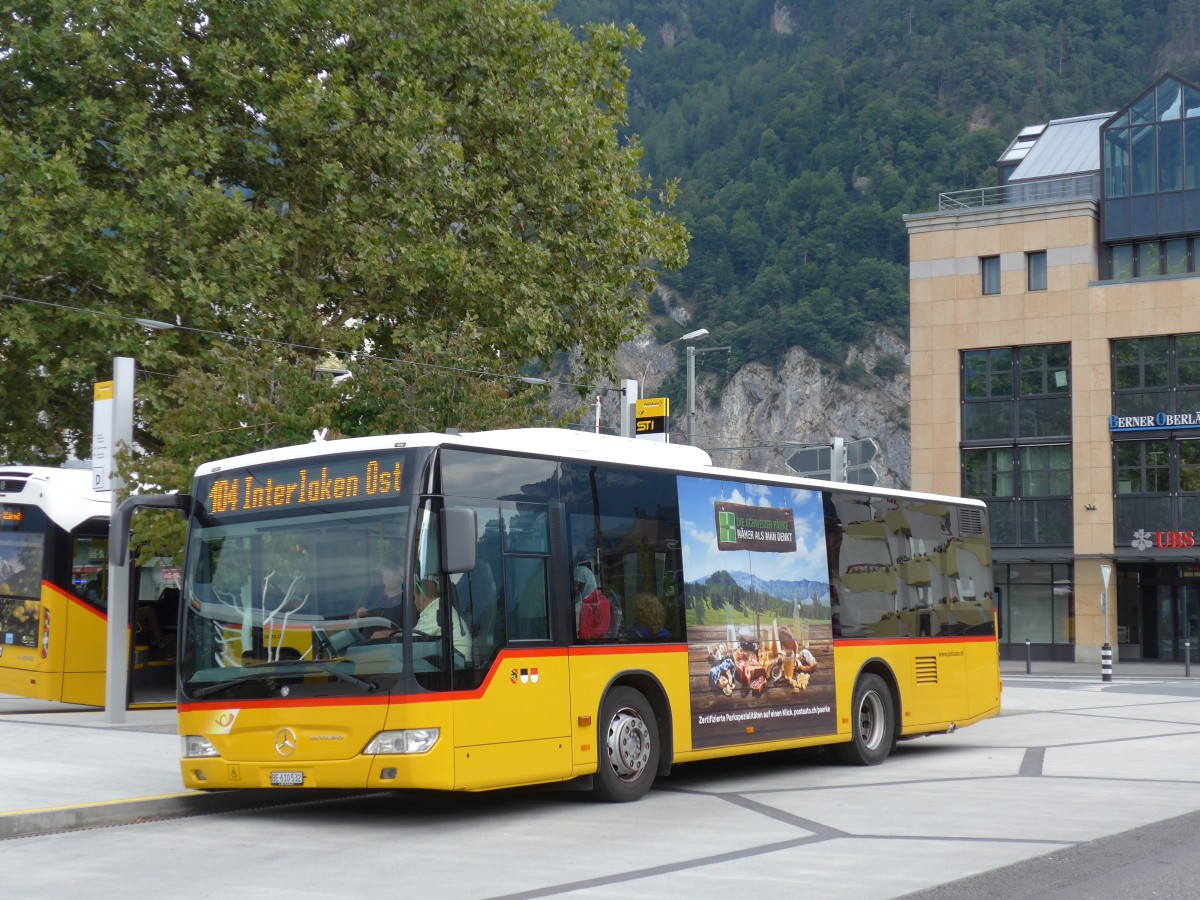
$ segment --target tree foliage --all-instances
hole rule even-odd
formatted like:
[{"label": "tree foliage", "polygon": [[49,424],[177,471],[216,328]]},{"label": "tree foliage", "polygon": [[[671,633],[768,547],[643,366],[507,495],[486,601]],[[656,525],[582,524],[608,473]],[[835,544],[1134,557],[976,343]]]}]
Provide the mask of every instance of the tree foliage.
[{"label": "tree foliage", "polygon": [[[0,29],[0,288],[6,299],[0,306],[0,456],[28,463],[88,455],[92,382],[107,379],[113,355],[133,356],[140,364],[137,444],[156,455],[154,482],[178,489],[196,459],[305,440],[319,427],[337,435],[544,419],[536,390],[508,376],[573,350],[580,382],[606,373],[617,345],[632,336],[660,268],[684,264],[686,232],[664,212],[661,193],[639,169],[640,144],[627,134],[624,53],[641,41],[635,30],[610,26],[567,28],[548,16],[548,4],[531,0],[416,0],[392,5],[343,0],[257,0],[220,4],[191,0],[14,0]],[[335,388],[310,373],[331,351],[357,374]],[[147,333],[136,317],[184,327]]]}]

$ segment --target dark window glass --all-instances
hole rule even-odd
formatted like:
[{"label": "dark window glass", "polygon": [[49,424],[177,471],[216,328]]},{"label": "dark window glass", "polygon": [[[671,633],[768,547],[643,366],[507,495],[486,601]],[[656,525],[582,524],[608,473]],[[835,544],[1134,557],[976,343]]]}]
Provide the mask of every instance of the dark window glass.
[{"label": "dark window glass", "polygon": [[1069,544],[1073,539],[1072,528],[1071,503],[1070,499],[1044,500],[1033,500],[1023,499],[1020,504],[1021,514],[1021,543],[1026,544]]},{"label": "dark window glass", "polygon": [[1128,494],[1165,493],[1170,489],[1169,468],[1169,446],[1167,441],[1126,441],[1114,443],[1116,490],[1117,495]]},{"label": "dark window glass", "polygon": [[1163,123],[1158,126],[1158,155],[1159,163],[1158,188],[1159,192],[1180,190],[1182,186],[1182,157],[1181,126],[1179,122]]},{"label": "dark window glass", "polygon": [[1179,120],[1182,116],[1182,110],[1181,106],[1182,100],[1182,85],[1173,79],[1165,79],[1157,88],[1156,94],[1157,114],[1158,120],[1162,122]]},{"label": "dark window glass", "polygon": [[1069,371],[1070,357],[1069,344],[1055,344],[1024,347],[1020,349],[1019,359],[1020,369],[1020,396],[1035,396],[1049,394],[1068,394],[1070,389],[1069,384]]},{"label": "dark window glass", "polygon": [[[1070,543],[1073,524],[1071,504],[1071,444],[1044,444],[1046,438],[1067,439],[1071,436],[1070,344],[1054,344],[1010,348],[1002,354],[995,351],[964,352],[963,440],[978,443],[993,442],[1004,446],[964,447],[961,451],[962,493],[985,500],[991,513],[993,541],[1006,545]],[[1002,380],[1010,394],[986,393],[1000,382],[990,377],[1003,363],[1012,364],[1016,376]],[[971,399],[973,392],[989,399]]]},{"label": "dark window glass", "polygon": [[1104,134],[1105,195],[1110,198],[1127,197],[1130,190],[1130,173],[1129,132],[1127,128],[1111,128]]},{"label": "dark window glass", "polygon": [[1139,530],[1156,530],[1157,523],[1169,523],[1171,519],[1171,510],[1172,502],[1169,496],[1164,495],[1160,497],[1117,497],[1114,504],[1115,520],[1115,541],[1126,546],[1132,535]]},{"label": "dark window glass", "polygon": [[1153,193],[1155,188],[1155,129],[1151,126],[1132,128],[1132,150],[1131,157],[1132,191],[1134,195]]},{"label": "dark window glass", "polygon": [[1135,103],[1130,108],[1130,115],[1132,124],[1136,125],[1153,122],[1156,118],[1155,95],[1155,91],[1149,91]]},{"label": "dark window glass", "polygon": [[1162,270],[1160,255],[1160,247],[1158,242],[1144,242],[1136,245],[1137,257],[1137,277],[1153,277],[1161,274]]},{"label": "dark window glass", "polygon": [[[584,609],[580,604],[576,619],[579,639],[631,642],[682,640],[684,632],[683,588],[677,481],[673,475],[564,463],[564,497],[567,503],[572,571],[581,565],[589,570],[608,612],[608,632],[602,635],[593,630],[587,634],[580,628]],[[594,630],[596,621],[594,611],[588,618]]]},{"label": "dark window glass", "polygon": [[1021,493],[1022,497],[1047,496],[1069,497],[1071,493],[1071,456],[1070,447],[1066,445],[1037,446],[1021,448]]},{"label": "dark window glass", "polygon": [[1013,404],[1011,400],[986,402],[973,402],[964,404],[963,415],[963,432],[965,440],[980,440],[1011,437],[1013,430]]},{"label": "dark window glass", "polygon": [[446,448],[441,453],[442,493],[456,496],[495,499],[557,501],[557,461]]},{"label": "dark window glass", "polygon": [[498,503],[485,504],[448,498],[447,505],[468,507],[475,510],[477,533],[476,566],[472,571],[450,576],[461,621],[472,635],[472,652],[471,667],[475,674],[474,686],[478,686],[496,652],[506,641],[505,629],[507,618],[502,612],[506,606],[501,575],[503,571],[502,548],[503,523]]},{"label": "dark window glass", "polygon": [[1133,253],[1133,246],[1128,243],[1111,247],[1112,279],[1125,279],[1132,278],[1134,274]]},{"label": "dark window glass", "polygon": [[1184,158],[1185,188],[1190,190],[1200,188],[1200,119],[1190,119],[1185,122],[1184,129]]},{"label": "dark window glass", "polygon": [[987,295],[999,294],[1001,289],[1000,268],[1000,258],[995,256],[981,258],[982,280],[982,294]]},{"label": "dark window glass", "polygon": [[1161,337],[1114,341],[1114,371],[1117,390],[1166,388],[1169,384],[1169,338]]},{"label": "dark window glass", "polygon": [[994,544],[1011,546],[1017,544],[1016,510],[1016,502],[988,499],[987,504],[989,515],[989,522],[992,539]]},{"label": "dark window glass", "polygon": [[1187,273],[1189,269],[1188,250],[1188,243],[1186,239],[1173,239],[1165,242],[1164,260],[1166,273],[1174,275]]},{"label": "dark window glass", "polygon": [[510,600],[507,610],[508,635],[511,640],[534,640],[549,638],[548,573],[547,559],[543,557],[511,557],[506,560],[505,575],[505,594]]},{"label": "dark window glass", "polygon": [[1028,291],[1042,291],[1047,289],[1047,256],[1045,250],[1027,254]]},{"label": "dark window glass", "polygon": [[1069,436],[1071,432],[1071,405],[1069,397],[1040,399],[1022,399],[1019,404],[1019,436],[1027,438]]},{"label": "dark window glass", "polygon": [[[1180,335],[1175,338],[1176,350],[1176,371],[1175,386],[1200,386],[1200,335]],[[1187,406],[1179,406],[1180,411],[1191,410],[1191,404]]]},{"label": "dark window glass", "polygon": [[982,499],[986,499],[1015,496],[1014,457],[1012,448],[999,448],[995,449],[972,449],[964,450],[962,455],[964,495]]},{"label": "dark window glass", "polygon": [[1013,389],[1013,354],[1010,348],[970,351],[964,353],[964,398],[969,399],[996,397],[1011,397]]},{"label": "dark window glass", "polygon": [[1162,410],[1163,394],[1128,393],[1130,394],[1115,394],[1113,402],[1113,414],[1119,416],[1139,416],[1152,415]]},{"label": "dark window glass", "polygon": [[1200,440],[1181,440],[1177,442],[1178,454],[1178,479],[1180,492],[1200,492]]}]

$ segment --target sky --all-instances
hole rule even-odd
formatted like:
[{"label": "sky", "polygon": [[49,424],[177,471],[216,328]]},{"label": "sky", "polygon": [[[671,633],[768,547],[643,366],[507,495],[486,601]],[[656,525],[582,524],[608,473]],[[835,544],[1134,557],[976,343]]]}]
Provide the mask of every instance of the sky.
[{"label": "sky", "polygon": [[[680,476],[679,491],[684,573],[687,582],[694,582],[719,570],[751,572],[756,578],[795,581],[806,580],[828,583],[828,573],[822,500],[820,492],[767,485],[687,477]],[[717,501],[793,510],[797,547],[794,553],[718,551],[714,505]]]}]

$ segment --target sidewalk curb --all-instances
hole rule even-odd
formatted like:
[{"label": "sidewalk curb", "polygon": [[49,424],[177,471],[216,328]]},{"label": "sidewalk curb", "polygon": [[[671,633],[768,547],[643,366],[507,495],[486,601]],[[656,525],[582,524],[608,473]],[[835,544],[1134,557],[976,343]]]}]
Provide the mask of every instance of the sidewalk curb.
[{"label": "sidewalk curb", "polygon": [[128,825],[157,820],[190,816],[241,811],[256,808],[297,805],[358,796],[358,792],[327,790],[309,790],[302,793],[290,793],[274,790],[240,790],[209,793],[195,792],[106,801],[77,805],[14,811],[0,814],[0,840],[119,825]]}]

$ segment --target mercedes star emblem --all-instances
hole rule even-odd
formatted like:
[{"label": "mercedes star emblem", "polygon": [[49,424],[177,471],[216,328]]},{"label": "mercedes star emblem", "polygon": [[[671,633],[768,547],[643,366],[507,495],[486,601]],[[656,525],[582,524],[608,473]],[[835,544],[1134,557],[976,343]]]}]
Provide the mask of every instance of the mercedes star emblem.
[{"label": "mercedes star emblem", "polygon": [[287,757],[293,754],[297,745],[297,737],[294,731],[289,728],[283,728],[277,734],[275,740],[275,750],[280,756]]}]

